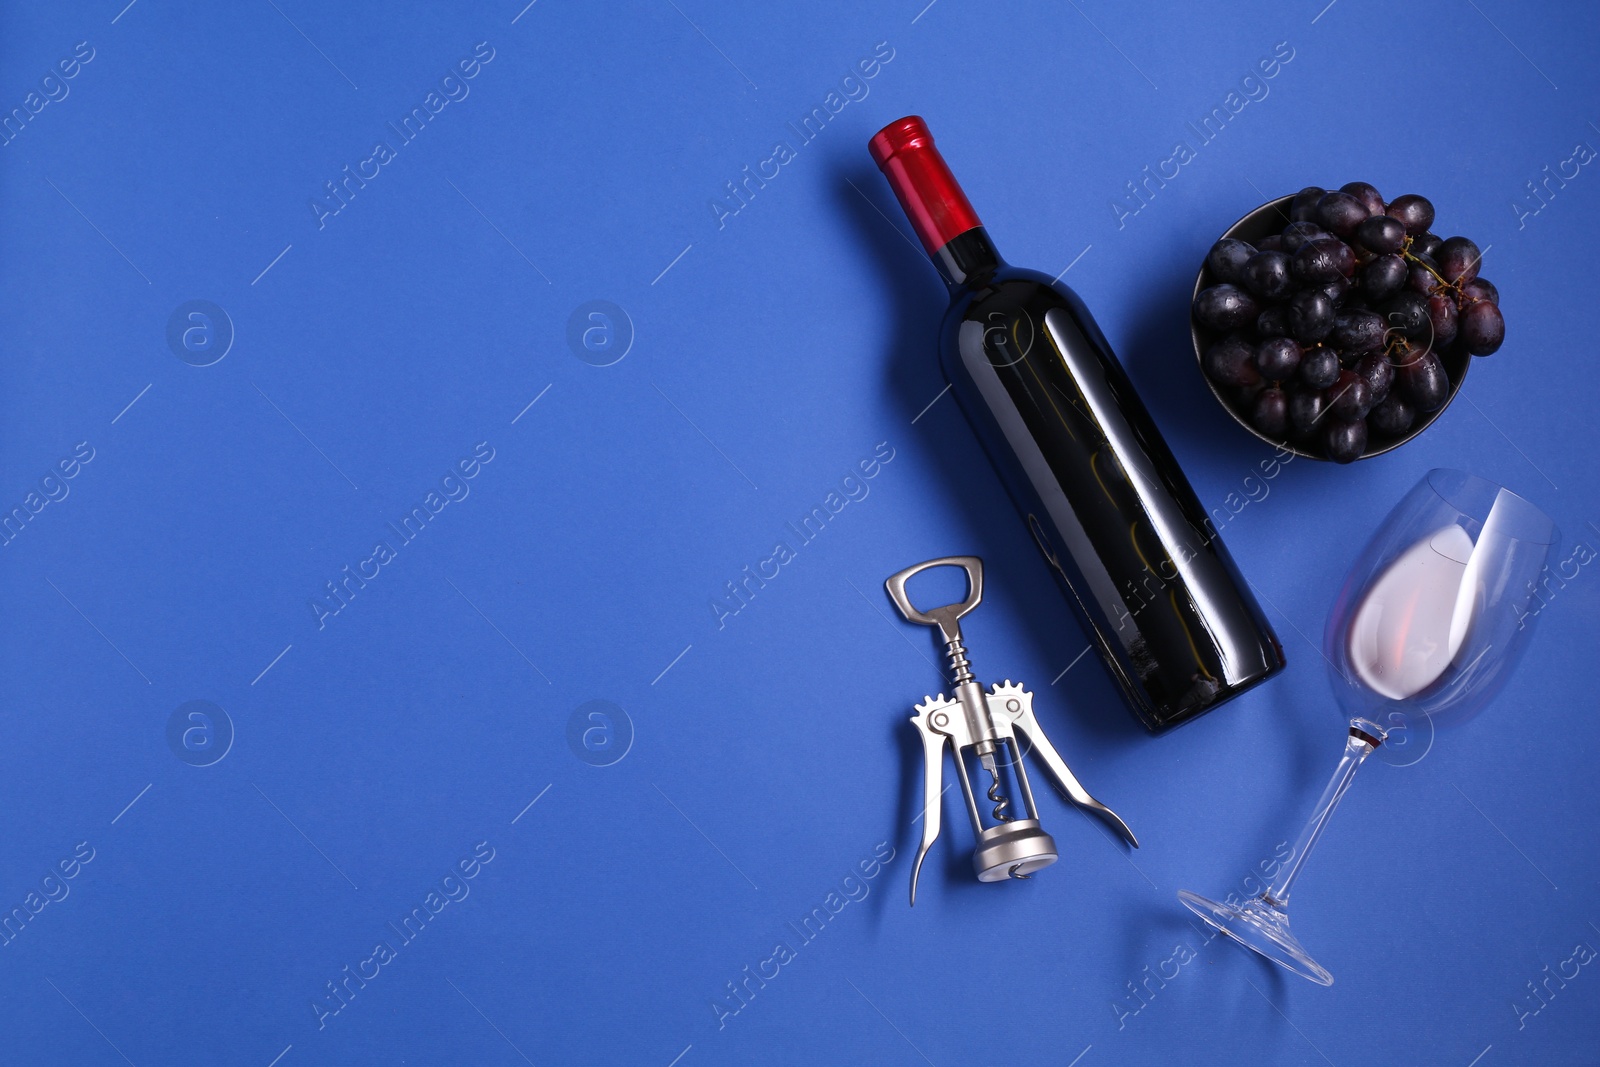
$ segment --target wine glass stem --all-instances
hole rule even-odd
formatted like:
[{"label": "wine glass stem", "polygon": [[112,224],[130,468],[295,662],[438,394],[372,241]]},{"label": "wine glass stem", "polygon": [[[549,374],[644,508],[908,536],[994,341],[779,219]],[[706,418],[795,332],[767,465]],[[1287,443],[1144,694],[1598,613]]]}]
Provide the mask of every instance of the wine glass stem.
[{"label": "wine glass stem", "polygon": [[1360,720],[1354,720],[1347,738],[1347,744],[1339,764],[1321,796],[1316,809],[1299,836],[1289,859],[1265,893],[1268,902],[1281,908],[1287,904],[1289,893],[1310,852],[1314,848],[1331,816],[1351,782],[1357,769],[1376,747],[1370,732],[1362,727],[1372,725]]}]

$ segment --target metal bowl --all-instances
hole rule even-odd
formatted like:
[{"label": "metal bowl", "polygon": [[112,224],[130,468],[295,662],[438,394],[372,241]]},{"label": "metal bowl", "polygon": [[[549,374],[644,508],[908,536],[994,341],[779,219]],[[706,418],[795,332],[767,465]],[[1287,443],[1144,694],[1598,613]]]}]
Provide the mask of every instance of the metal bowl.
[{"label": "metal bowl", "polygon": [[[1233,399],[1204,373],[1203,352],[1223,335],[1200,324],[1190,313],[1191,335],[1195,358],[1202,378],[1219,403],[1239,425],[1262,441],[1307,458],[1327,461],[1328,457],[1318,452],[1313,452],[1290,440],[1277,441],[1257,431],[1235,407]],[[1359,459],[1364,459],[1385,453],[1401,446],[1420,434],[1447,409],[1459,391],[1471,361],[1471,355],[1458,349],[1438,355],[1451,385],[1445,401],[1435,412],[1419,413],[1418,419],[1404,435],[1371,441]],[[1281,230],[1291,222],[1288,213],[1293,194],[1275,199],[1257,208],[1236,221],[1219,238],[1234,238],[1251,244]],[[1191,294],[1191,308],[1200,291],[1217,282],[1203,263]]]}]

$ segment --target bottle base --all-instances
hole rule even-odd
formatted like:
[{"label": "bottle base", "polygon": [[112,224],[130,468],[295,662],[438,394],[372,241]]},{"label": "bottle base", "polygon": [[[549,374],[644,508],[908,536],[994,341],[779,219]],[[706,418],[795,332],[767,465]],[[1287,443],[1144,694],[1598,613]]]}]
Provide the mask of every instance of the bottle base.
[{"label": "bottle base", "polygon": [[1213,684],[1205,699],[1167,710],[1141,707],[1138,702],[1130,699],[1135,715],[1150,733],[1160,735],[1199,717],[1251,690],[1281,673],[1287,664],[1281,657],[1277,664],[1252,677],[1240,680],[1224,687]]}]

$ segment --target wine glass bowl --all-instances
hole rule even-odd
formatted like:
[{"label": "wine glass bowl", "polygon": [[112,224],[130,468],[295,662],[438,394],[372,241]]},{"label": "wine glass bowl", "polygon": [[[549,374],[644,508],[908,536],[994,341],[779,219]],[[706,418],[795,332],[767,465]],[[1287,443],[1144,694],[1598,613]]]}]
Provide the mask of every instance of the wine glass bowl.
[{"label": "wine glass bowl", "polygon": [[1290,890],[1362,761],[1384,745],[1389,730],[1379,722],[1461,722],[1477,714],[1504,686],[1530,639],[1538,613],[1529,609],[1548,556],[1559,535],[1554,523],[1534,505],[1493,482],[1457,470],[1431,470],[1393,509],[1356,559],[1335,601],[1325,629],[1323,650],[1338,704],[1349,719],[1344,753],[1314,812],[1269,888],[1244,904],[1221,903],[1185,890],[1177,896],[1196,915],[1234,940],[1315,983],[1331,986],[1333,978],[1290,933],[1287,909]]},{"label": "wine glass bowl", "polygon": [[[1207,327],[1190,315],[1191,340],[1200,376],[1224,410],[1243,428],[1262,441],[1302,457],[1326,461],[1329,457],[1313,445],[1308,447],[1289,439],[1277,439],[1256,429],[1224,388],[1211,380],[1204,370],[1204,352],[1225,335]],[[1358,459],[1365,459],[1388,452],[1415,438],[1446,410],[1459,392],[1472,359],[1466,352],[1454,349],[1438,354],[1450,385],[1444,404],[1432,412],[1417,412],[1415,423],[1400,436],[1372,440]],[[1218,239],[1232,238],[1252,244],[1272,234],[1278,233],[1290,222],[1289,211],[1294,195],[1274,199],[1247,213],[1222,233]],[[1191,293],[1191,307],[1202,290],[1217,283],[1209,267],[1202,263]]]},{"label": "wine glass bowl", "polygon": [[1526,646],[1538,615],[1528,610],[1557,531],[1551,519],[1523,498],[1485,479],[1458,471],[1438,469],[1429,472],[1394,509],[1354,563],[1329,615],[1322,642],[1336,698],[1345,714],[1385,721],[1388,713],[1427,717],[1435,724],[1452,725],[1472,718],[1502,689]]}]

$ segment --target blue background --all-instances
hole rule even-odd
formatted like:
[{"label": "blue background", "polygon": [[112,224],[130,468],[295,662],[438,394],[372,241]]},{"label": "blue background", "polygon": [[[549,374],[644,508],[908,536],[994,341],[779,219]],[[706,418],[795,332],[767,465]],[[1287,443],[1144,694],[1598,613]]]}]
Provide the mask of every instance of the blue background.
[{"label": "blue background", "polygon": [[[1524,492],[1563,526],[1562,559],[1597,532],[1593,277],[1599,179],[1586,165],[1535,213],[1525,184],[1600,139],[1595,9],[1487,0],[1209,4],[576,2],[316,5],[299,0],[80,0],[8,7],[0,18],[0,108],[18,108],[80,40],[94,58],[0,150],[0,506],[10,511],[81,441],[95,456],[0,552],[5,743],[0,759],[0,909],[17,908],[81,841],[95,856],[0,952],[0,1061],[66,1064],[763,1064],[1600,1063],[1600,977],[1585,967],[1538,1010],[1526,985],[1600,939],[1593,668],[1600,579],[1588,565],[1551,599],[1519,675],[1486,715],[1361,775],[1295,893],[1295,929],[1338,981],[1320,989],[1196,932],[1174,891],[1231,892],[1300,825],[1343,744],[1316,642],[1340,577],[1387,508],[1430,466],[1460,465]],[[1352,468],[1295,460],[1223,529],[1291,657],[1283,676],[1175,733],[1152,739],[1121,705],[949,396],[931,350],[945,295],[864,147],[879,125],[922,113],[1008,259],[1064,276],[1096,312],[1203,500],[1218,508],[1270,454],[1209,399],[1187,346],[1186,291],[1214,235],[1268,196],[1357,179],[1434,199],[1440,233],[1474,236],[1502,293],[1510,338],[1423,438]],[[914,912],[906,904],[920,769],[909,705],[939,687],[932,634],[893,619],[881,580],[917,560],[971,551],[988,561],[988,595],[966,629],[980,677],[1029,682],[1042,722],[1087,785],[1129,821],[1145,847],[1128,854],[1051,792],[1040,803],[1064,861],[1027,883],[979,886],[970,875],[971,831],[953,801]],[[894,459],[720,629],[711,602],[883,441]],[[309,606],[481,441],[495,458],[335,616]],[[883,41],[894,58],[721,228],[710,204]],[[310,1006],[482,841],[495,858],[335,1015]],[[1281,43],[1294,56],[1194,159],[1121,223],[1111,204]],[[190,299],[219,304],[237,335],[219,363],[194,367],[167,344],[168,317]],[[567,344],[569,315],[593,299],[624,308],[634,336],[623,359],[598,368]],[[192,767],[168,741],[168,719],[191,699],[222,707],[235,736],[220,762]],[[483,40],[495,56],[411,144],[388,130]],[[896,856],[806,945],[789,931],[883,843]],[[382,137],[397,155],[321,228],[310,202]],[[721,1026],[712,1003],[783,938],[797,956]],[[569,719],[591,699],[623,708],[592,741],[615,764],[593,767],[568,740]]]}]

